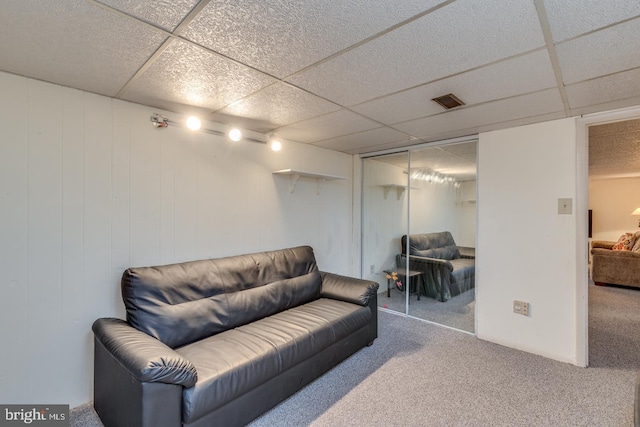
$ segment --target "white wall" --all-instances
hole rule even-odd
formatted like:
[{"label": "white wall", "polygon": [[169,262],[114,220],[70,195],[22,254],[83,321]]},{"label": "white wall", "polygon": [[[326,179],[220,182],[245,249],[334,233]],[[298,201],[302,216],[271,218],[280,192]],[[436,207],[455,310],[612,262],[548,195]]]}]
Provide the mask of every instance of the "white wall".
[{"label": "white wall", "polygon": [[[385,186],[392,185],[407,186],[406,168],[398,167],[374,158],[364,159],[363,222],[363,279],[376,281],[380,284],[379,293],[386,292],[387,284],[383,270],[396,268],[396,256],[401,250],[401,237],[407,233],[407,216],[408,194],[406,190],[398,195],[396,189],[390,189],[385,197]],[[426,182],[422,180],[412,180],[410,189],[411,219],[410,234],[417,234],[433,232],[448,231],[456,238],[457,232],[458,205],[456,199],[456,190],[453,186]],[[375,267],[371,274],[371,265]]]},{"label": "white wall", "polygon": [[[479,142],[477,291],[477,333],[479,338],[566,362],[576,363],[576,214],[562,215],[557,213],[558,198],[573,198],[575,206],[577,163],[575,118],[555,121],[480,134]],[[528,317],[512,313],[515,299],[531,303],[531,311]]]},{"label": "white wall", "polygon": [[640,206],[640,177],[632,178],[596,179],[589,179],[589,208],[593,211],[592,240],[604,240],[617,241],[620,236],[627,232],[635,232],[639,230],[638,223],[640,217],[629,215]]},{"label": "white wall", "polygon": [[457,245],[476,248],[476,227],[477,223],[476,202],[476,180],[463,182],[458,190],[458,203],[457,232],[455,238]]},{"label": "white wall", "polygon": [[[364,159],[363,170],[363,189],[362,193],[363,201],[362,207],[364,216],[362,222],[363,227],[362,244],[362,278],[380,283],[379,293],[385,291],[387,286],[383,270],[396,268],[395,260],[396,254],[400,253],[402,235],[407,234],[407,215],[408,195],[407,191],[401,192],[399,198],[396,189],[389,189],[385,197],[385,186],[392,185],[407,186],[407,177],[402,168],[374,159]],[[370,273],[373,264],[374,273]]]},{"label": "white wall", "polygon": [[425,180],[412,179],[411,182],[412,191],[411,196],[411,225],[410,230],[411,234],[421,234],[435,232],[450,231],[457,244],[458,233],[457,227],[458,223],[457,219],[459,206],[457,202],[457,189],[449,184],[443,184],[423,181]]},{"label": "white wall", "polygon": [[[74,406],[92,399],[92,321],[103,316],[125,316],[119,289],[119,279],[124,268],[214,257],[307,244],[314,247],[320,269],[353,275],[352,224],[352,156],[301,144],[286,143],[280,153],[271,152],[267,146],[249,142],[233,144],[220,137],[171,127],[161,130],[153,128],[148,118],[156,110],[142,106],[0,72],[0,198],[0,361],[0,403],[65,403]],[[271,175],[274,170],[293,168],[350,177],[346,180],[326,182],[318,196],[314,181],[299,179],[295,193],[290,195],[288,178]]]}]

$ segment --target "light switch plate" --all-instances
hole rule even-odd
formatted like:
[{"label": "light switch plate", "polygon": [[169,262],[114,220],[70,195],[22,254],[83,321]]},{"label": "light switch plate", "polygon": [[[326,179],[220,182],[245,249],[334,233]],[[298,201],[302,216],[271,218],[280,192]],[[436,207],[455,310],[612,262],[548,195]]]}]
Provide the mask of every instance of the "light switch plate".
[{"label": "light switch plate", "polygon": [[558,201],[558,214],[572,214],[572,198],[559,198]]}]

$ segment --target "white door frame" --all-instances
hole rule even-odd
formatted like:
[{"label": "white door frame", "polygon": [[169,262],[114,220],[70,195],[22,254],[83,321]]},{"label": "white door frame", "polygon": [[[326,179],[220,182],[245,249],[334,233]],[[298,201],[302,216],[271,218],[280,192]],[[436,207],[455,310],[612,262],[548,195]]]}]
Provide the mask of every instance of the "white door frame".
[{"label": "white door frame", "polygon": [[588,156],[589,152],[588,133],[588,128],[593,125],[608,123],[640,118],[640,107],[633,107],[624,109],[586,115],[579,118],[576,123],[576,159],[577,163],[576,198],[576,213],[581,213],[576,216],[576,280],[576,365],[587,367],[589,362],[588,339],[588,215],[588,193],[589,185]]}]

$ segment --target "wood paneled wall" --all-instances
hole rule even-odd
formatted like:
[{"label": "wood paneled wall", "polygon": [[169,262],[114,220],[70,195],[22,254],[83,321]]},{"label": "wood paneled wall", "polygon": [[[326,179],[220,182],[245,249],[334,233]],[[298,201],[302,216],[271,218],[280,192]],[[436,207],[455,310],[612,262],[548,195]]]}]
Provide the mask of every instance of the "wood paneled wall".
[{"label": "wood paneled wall", "polygon": [[[68,403],[73,407],[92,399],[92,321],[103,316],[124,317],[118,282],[124,268],[230,255],[307,244],[314,247],[320,269],[345,274],[353,274],[352,183],[352,156],[301,144],[286,143],[282,152],[272,152],[267,146],[248,142],[232,144],[224,138],[179,128],[155,129],[148,119],[155,109],[0,72],[0,359],[0,403]],[[314,182],[300,178],[295,193],[289,193],[289,178],[271,175],[274,170],[294,168],[350,177],[348,180],[326,182],[317,196]]]}]

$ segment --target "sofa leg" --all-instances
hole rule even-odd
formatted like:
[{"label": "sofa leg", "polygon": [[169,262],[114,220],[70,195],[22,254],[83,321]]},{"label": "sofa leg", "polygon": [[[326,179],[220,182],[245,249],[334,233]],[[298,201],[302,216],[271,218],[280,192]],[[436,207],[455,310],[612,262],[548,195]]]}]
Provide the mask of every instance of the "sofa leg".
[{"label": "sofa leg", "polygon": [[373,345],[374,341],[371,341],[367,343],[367,347],[371,347]]}]

